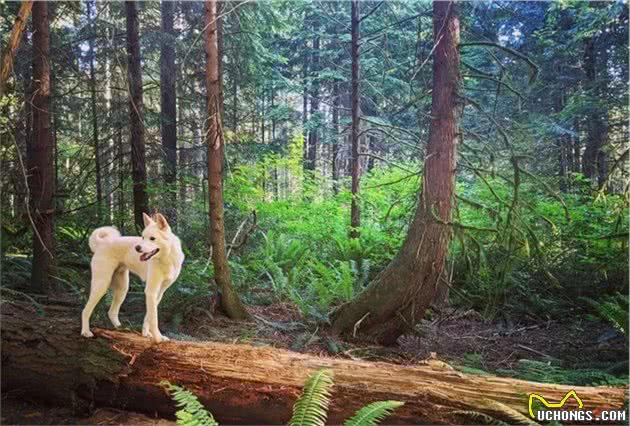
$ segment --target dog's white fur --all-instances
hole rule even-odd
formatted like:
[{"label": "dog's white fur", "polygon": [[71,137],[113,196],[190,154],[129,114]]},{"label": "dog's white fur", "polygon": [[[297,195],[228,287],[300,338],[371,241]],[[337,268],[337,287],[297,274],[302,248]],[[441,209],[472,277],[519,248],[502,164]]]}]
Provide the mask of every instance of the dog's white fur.
[{"label": "dog's white fur", "polygon": [[119,309],[127,294],[129,287],[129,270],[145,282],[146,310],[143,327],[143,336],[150,337],[156,342],[169,340],[158,330],[158,306],[164,293],[179,276],[184,259],[180,241],[172,232],[170,227],[163,215],[158,214],[153,217],[143,214],[145,228],[142,233],[142,237],[133,237],[121,236],[118,230],[112,227],[102,227],[95,230],[89,238],[90,249],[94,253],[91,263],[92,278],[89,299],[82,313],[82,325],[81,336],[92,337],[89,321],[95,307],[110,287],[112,288],[112,302],[108,315],[114,327],[120,327]]}]

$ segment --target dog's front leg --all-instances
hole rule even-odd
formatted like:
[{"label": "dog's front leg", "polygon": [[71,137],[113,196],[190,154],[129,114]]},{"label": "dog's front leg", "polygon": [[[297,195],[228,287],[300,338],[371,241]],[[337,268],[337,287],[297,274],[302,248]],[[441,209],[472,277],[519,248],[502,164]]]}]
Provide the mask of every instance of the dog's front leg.
[{"label": "dog's front leg", "polygon": [[[157,343],[170,340],[166,337],[161,335],[158,326],[158,307],[161,289],[161,282],[153,280],[149,278],[145,289],[146,303],[146,314],[143,329],[143,335],[149,335],[155,343]],[[146,331],[148,327],[148,334]]]},{"label": "dog's front leg", "polygon": [[[142,334],[145,338],[146,337],[152,338],[152,334],[149,327],[148,313],[145,313],[143,324]],[[162,289],[158,298],[157,301],[158,311],[159,309],[159,305],[161,301],[162,297],[164,293],[164,289]],[[163,336],[164,338],[168,340],[169,339]]]}]

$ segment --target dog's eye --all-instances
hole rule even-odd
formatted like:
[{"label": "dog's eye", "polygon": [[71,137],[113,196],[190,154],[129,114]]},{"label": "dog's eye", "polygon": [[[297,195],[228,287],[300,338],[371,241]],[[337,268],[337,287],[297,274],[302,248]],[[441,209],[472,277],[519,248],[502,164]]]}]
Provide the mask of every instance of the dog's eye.
[{"label": "dog's eye", "polygon": [[150,237],[150,240],[153,241],[155,240],[155,237]]}]

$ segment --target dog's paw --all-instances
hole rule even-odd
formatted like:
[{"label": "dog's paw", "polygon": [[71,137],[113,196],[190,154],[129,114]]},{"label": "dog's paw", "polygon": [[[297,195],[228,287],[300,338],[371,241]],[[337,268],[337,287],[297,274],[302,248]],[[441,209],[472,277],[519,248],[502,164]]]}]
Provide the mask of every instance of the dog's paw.
[{"label": "dog's paw", "polygon": [[166,342],[170,340],[168,337],[161,335],[159,335],[152,338],[153,342],[157,343]]},{"label": "dog's paw", "polygon": [[153,337],[151,332],[147,329],[143,329],[142,332],[143,337],[153,338],[151,337]]},{"label": "dog's paw", "polygon": [[94,336],[94,335],[91,331],[87,330],[89,331],[83,331],[81,332],[81,336],[88,338],[90,338]]},{"label": "dog's paw", "polygon": [[117,328],[121,327],[121,323],[117,317],[113,317],[108,315],[111,322],[114,327]]}]

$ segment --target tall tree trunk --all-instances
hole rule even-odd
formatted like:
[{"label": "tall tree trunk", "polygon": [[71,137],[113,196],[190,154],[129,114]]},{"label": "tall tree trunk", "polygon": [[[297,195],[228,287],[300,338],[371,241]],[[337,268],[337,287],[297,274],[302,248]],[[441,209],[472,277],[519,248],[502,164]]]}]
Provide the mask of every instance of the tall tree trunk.
[{"label": "tall tree trunk", "polygon": [[[309,63],[308,44],[306,40],[304,40],[303,47],[302,81],[303,88],[302,103],[303,149],[303,161],[305,170],[308,162],[308,135],[307,126],[309,117],[308,116],[308,67]],[[307,14],[305,14],[304,25],[307,23]]]},{"label": "tall tree trunk", "polygon": [[209,215],[211,230],[211,237],[212,258],[214,269],[214,278],[220,292],[220,299],[221,307],[231,319],[245,319],[249,316],[233,287],[226,252],[224,221],[223,190],[223,155],[224,145],[222,125],[221,90],[221,82],[218,26],[217,22],[217,0],[206,0],[205,4],[206,20],[206,40],[205,47],[207,63],[206,72],[207,105],[208,113],[208,128],[206,135],[208,169]]},{"label": "tall tree trunk", "polygon": [[270,113],[272,117],[271,120],[271,142],[273,143],[275,139],[276,135],[276,121],[273,114],[275,105],[275,90],[274,85],[272,80],[270,90]]},{"label": "tall tree trunk", "polygon": [[332,130],[333,134],[332,143],[332,157],[331,164],[332,168],[333,190],[336,195],[339,191],[339,178],[340,174],[339,165],[339,154],[340,150],[339,143],[339,111],[340,103],[339,82],[335,82],[333,85],[332,94],[333,99],[332,118]]},{"label": "tall tree trunk", "polygon": [[161,49],[160,63],[161,125],[162,144],[164,164],[164,180],[167,191],[167,206],[165,212],[171,225],[176,224],[177,218],[177,201],[176,197],[177,191],[176,187],[177,177],[177,125],[175,67],[175,33],[173,27],[175,1],[161,0],[161,30],[163,34]]},{"label": "tall tree trunk", "polygon": [[265,114],[266,113],[265,106],[265,89],[264,84],[261,90],[261,139],[263,146],[265,143],[265,131],[266,133],[265,124],[266,119]]},{"label": "tall tree trunk", "polygon": [[459,78],[459,22],[453,1],[433,1],[433,31],[435,46],[433,66],[433,85],[430,133],[421,190],[416,211],[405,241],[396,257],[355,300],[341,306],[333,315],[333,332],[345,334],[359,334],[386,344],[391,344],[402,334],[423,318],[426,309],[433,301],[444,266],[451,234],[450,222],[454,186],[457,133],[457,93]]},{"label": "tall tree trunk", "polygon": [[[605,179],[605,170],[600,171],[598,165],[602,163],[602,168],[605,169],[605,159],[602,149],[606,142],[607,136],[607,110],[596,105],[592,105],[589,109],[587,123],[587,136],[584,153],[582,159],[582,170],[584,175],[592,180],[597,177],[600,183]],[[587,80],[587,87],[591,97],[604,98],[606,95],[605,91],[606,83],[605,78],[598,78],[599,70],[603,69],[605,74],[606,65],[604,50],[601,53],[602,59],[598,61],[597,41],[595,37],[590,37],[585,41],[584,69]]]},{"label": "tall tree trunk", "polygon": [[320,60],[320,39],[319,34],[320,25],[318,17],[314,15],[312,17],[313,21],[312,28],[315,35],[313,38],[313,44],[311,58],[311,65],[310,69],[311,73],[310,115],[312,121],[308,135],[308,141],[307,160],[305,165],[305,169],[314,171],[316,167],[317,152],[319,141],[319,122],[320,118],[319,113],[319,96],[320,86],[319,82]]},{"label": "tall tree trunk", "polygon": [[575,136],[573,144],[573,152],[574,172],[578,173],[582,173],[581,158],[580,132],[581,125],[580,127],[580,122],[577,118],[574,125],[575,129]]},{"label": "tall tree trunk", "polygon": [[122,129],[116,129],[116,139],[118,166],[118,182],[119,186],[118,195],[118,227],[121,233],[124,234],[126,221],[125,218],[126,214],[125,195],[125,174],[126,176],[124,165],[124,150],[122,133]]},{"label": "tall tree trunk", "polygon": [[102,182],[101,159],[101,152],[99,144],[98,112],[97,109],[97,98],[96,96],[97,86],[95,74],[95,56],[94,41],[96,37],[96,26],[93,21],[96,10],[96,0],[87,4],[87,16],[92,28],[92,32],[89,42],[89,52],[88,50],[90,69],[90,80],[91,102],[93,142],[95,163],[95,181],[97,209],[97,223],[101,224],[103,211],[102,204]]},{"label": "tall tree trunk", "polygon": [[21,40],[24,31],[27,25],[29,15],[30,15],[33,4],[33,0],[23,0],[20,9],[14,23],[9,39],[8,43],[4,51],[5,52],[2,58],[2,63],[0,67],[0,98],[3,96],[6,82],[11,74],[13,67],[13,61]]},{"label": "tall tree trunk", "polygon": [[[106,211],[108,223],[114,223],[114,212],[115,188],[114,179],[115,145],[113,132],[110,130],[106,144],[107,148],[105,157],[106,169],[105,190],[106,194]],[[113,96],[112,95],[112,59],[111,55],[114,50],[112,44],[114,44],[113,40],[115,33],[114,29],[110,27],[105,29],[105,35],[107,39],[107,50],[104,54],[105,82],[104,81],[105,90],[104,95],[106,115],[107,121],[111,123],[114,115],[112,105]],[[112,3],[107,5],[104,14],[104,18],[109,21],[112,16]]]},{"label": "tall tree trunk", "polygon": [[132,172],[134,208],[134,222],[137,230],[144,228],[142,213],[148,213],[148,199],[146,189],[146,168],[143,115],[143,93],[139,35],[139,25],[136,1],[125,1],[126,12],[126,25],[127,43],[129,98]]},{"label": "tall tree trunk", "polygon": [[360,234],[359,230],[360,224],[360,202],[359,198],[360,180],[359,136],[360,130],[360,63],[359,50],[360,28],[360,19],[359,0],[352,0],[351,7],[351,53],[352,67],[351,94],[352,126],[351,124],[351,192],[352,196],[351,205],[351,223],[350,238],[358,238]]},{"label": "tall tree trunk", "polygon": [[51,290],[55,248],[54,233],[55,193],[54,144],[51,131],[50,110],[51,79],[50,58],[50,41],[48,7],[48,2],[36,2],[33,6],[33,85],[32,104],[33,124],[32,137],[28,139],[30,143],[28,161],[29,176],[28,180],[31,202],[31,214],[34,222],[33,237],[33,251],[31,284],[34,291],[39,292],[47,292]]}]

